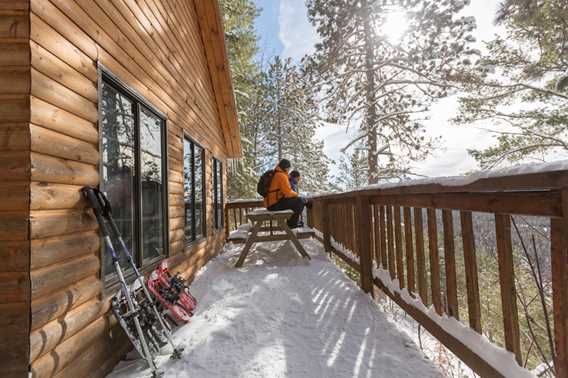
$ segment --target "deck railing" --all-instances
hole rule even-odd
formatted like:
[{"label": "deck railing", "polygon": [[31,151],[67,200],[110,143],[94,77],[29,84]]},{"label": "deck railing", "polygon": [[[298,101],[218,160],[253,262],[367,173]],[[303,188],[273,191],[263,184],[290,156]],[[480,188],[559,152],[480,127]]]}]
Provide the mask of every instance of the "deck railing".
[{"label": "deck railing", "polygon": [[[550,261],[549,280],[552,284],[552,311],[544,317],[550,321],[550,356],[557,377],[568,377],[568,171],[557,171],[480,179],[465,185],[430,184],[371,189],[312,197],[313,205],[308,214],[308,224],[318,231],[326,251],[337,255],[360,273],[360,287],[371,294],[375,285],[471,368],[483,377],[517,376],[526,360],[519,324],[518,284],[515,278],[516,259],[521,245],[531,244],[530,240],[523,241],[523,234],[528,228],[518,227],[519,216],[540,220],[547,241],[537,244],[532,240],[536,260]],[[485,322],[494,319],[484,319],[480,290],[477,245],[479,238],[486,238],[483,254],[488,254],[487,240],[494,244],[498,281],[490,294],[500,296],[500,314],[493,314],[502,319],[502,334],[491,339],[500,340],[509,353],[504,353],[482,336]],[[259,201],[227,203],[225,214],[227,230],[245,221],[246,210],[262,206]],[[460,324],[460,318],[468,320]]]}]

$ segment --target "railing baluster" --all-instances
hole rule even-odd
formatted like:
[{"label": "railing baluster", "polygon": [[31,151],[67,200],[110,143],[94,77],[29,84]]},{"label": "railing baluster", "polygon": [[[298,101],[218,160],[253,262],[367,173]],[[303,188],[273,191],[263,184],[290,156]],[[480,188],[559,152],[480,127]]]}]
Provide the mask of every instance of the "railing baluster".
[{"label": "railing baluster", "polygon": [[323,237],[323,243],[325,251],[331,254],[330,231],[330,210],[329,205],[326,200],[321,200],[321,221]]},{"label": "railing baluster", "polygon": [[481,324],[480,303],[478,277],[477,261],[476,256],[474,236],[472,217],[472,212],[462,211],[460,214],[464,256],[464,261],[466,281],[468,306],[469,323],[471,328],[480,333],[482,332]]},{"label": "railing baluster", "polygon": [[397,206],[394,206],[394,224],[395,236],[396,258],[396,270],[400,288],[404,288],[405,286],[404,268],[403,263],[402,237],[401,224],[401,208]]},{"label": "railing baluster", "polygon": [[414,208],[414,221],[416,254],[417,265],[417,269],[418,291],[421,298],[424,304],[428,305],[427,285],[426,280],[426,271],[425,264],[423,228],[423,212],[421,208]]},{"label": "railing baluster", "polygon": [[446,285],[447,314],[459,320],[459,310],[457,290],[456,265],[455,256],[454,234],[452,210],[442,209],[444,240],[444,249]]},{"label": "railing baluster", "polygon": [[431,281],[431,286],[432,302],[437,312],[440,316],[443,312],[441,300],[440,279],[439,259],[437,226],[436,213],[436,209],[427,208],[428,224],[429,246]]},{"label": "railing baluster", "polygon": [[386,206],[387,214],[387,232],[388,254],[388,268],[391,278],[394,279],[395,277],[395,257],[394,244],[393,221],[393,210],[392,206]]},{"label": "railing baluster", "polygon": [[379,205],[375,203],[373,206],[373,212],[374,222],[373,226],[374,248],[374,253],[375,251],[374,257],[377,267],[380,266],[381,260],[381,251],[380,232],[379,209]]},{"label": "railing baluster", "polygon": [[563,192],[563,209],[565,216],[561,219],[551,219],[551,252],[552,288],[553,306],[555,359],[554,364],[557,377],[568,377],[568,209],[565,207],[568,202],[568,196]]},{"label": "railing baluster", "polygon": [[408,207],[404,207],[404,220],[405,240],[406,252],[407,274],[407,280],[408,290],[412,293],[416,291],[415,282],[414,254],[413,249],[413,240],[411,218],[411,209]]},{"label": "railing baluster", "polygon": [[503,318],[506,349],[514,353],[518,363],[522,365],[522,359],[520,347],[520,335],[518,317],[518,312],[516,298],[516,291],[514,279],[514,266],[512,250],[511,227],[510,215],[499,214],[495,214],[495,219],[499,273],[501,292]]},{"label": "railing baluster", "polygon": [[360,262],[361,273],[360,271],[361,286],[362,290],[367,293],[373,293],[372,257],[370,248],[371,244],[371,234],[370,230],[371,224],[371,216],[369,198],[365,196],[358,195],[354,204],[355,218],[357,220],[353,234],[356,234],[357,250]]},{"label": "railing baluster", "polygon": [[386,233],[385,210],[385,206],[381,205],[379,211],[379,231],[380,239],[381,263],[382,269],[388,269],[387,250]]}]

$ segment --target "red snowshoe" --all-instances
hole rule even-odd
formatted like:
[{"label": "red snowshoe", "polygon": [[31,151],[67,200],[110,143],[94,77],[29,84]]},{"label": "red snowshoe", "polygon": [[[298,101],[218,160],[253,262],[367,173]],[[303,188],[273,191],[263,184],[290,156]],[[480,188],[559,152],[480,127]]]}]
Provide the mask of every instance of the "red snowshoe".
[{"label": "red snowshoe", "polygon": [[187,323],[193,315],[195,309],[198,301],[190,294],[189,289],[179,274],[172,276],[169,271],[166,261],[162,261],[157,268],[153,271],[148,280],[147,283],[149,289],[161,305],[166,316],[174,322],[177,326]]}]

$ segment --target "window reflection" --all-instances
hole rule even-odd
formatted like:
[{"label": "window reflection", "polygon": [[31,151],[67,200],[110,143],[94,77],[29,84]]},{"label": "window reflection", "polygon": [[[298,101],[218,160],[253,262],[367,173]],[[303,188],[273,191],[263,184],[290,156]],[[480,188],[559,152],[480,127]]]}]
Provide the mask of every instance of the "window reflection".
[{"label": "window reflection", "polygon": [[205,236],[205,222],[204,173],[204,152],[203,148],[188,139],[184,139],[184,194],[185,216],[185,234],[186,242],[188,243]]}]

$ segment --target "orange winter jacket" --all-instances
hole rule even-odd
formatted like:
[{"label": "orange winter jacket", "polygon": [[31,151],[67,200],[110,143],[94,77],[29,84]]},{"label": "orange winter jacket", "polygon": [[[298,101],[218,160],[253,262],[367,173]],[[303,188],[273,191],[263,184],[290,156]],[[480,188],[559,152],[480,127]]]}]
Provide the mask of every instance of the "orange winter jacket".
[{"label": "orange winter jacket", "polygon": [[280,199],[285,198],[293,198],[298,196],[298,194],[292,190],[289,181],[288,174],[284,169],[283,171],[280,167],[276,167],[274,176],[273,176],[267,197],[264,198],[264,206],[267,208],[277,203]]}]

